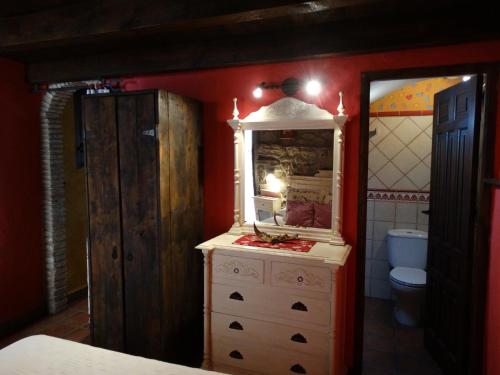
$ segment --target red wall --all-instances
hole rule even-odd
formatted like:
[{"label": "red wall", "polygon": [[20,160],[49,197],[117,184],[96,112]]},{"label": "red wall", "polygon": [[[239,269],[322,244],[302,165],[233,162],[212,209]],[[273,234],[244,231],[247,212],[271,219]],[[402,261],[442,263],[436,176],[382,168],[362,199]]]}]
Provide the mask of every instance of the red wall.
[{"label": "red wall", "polygon": [[[335,114],[338,103],[337,91],[344,90],[344,103],[351,120],[347,125],[346,144],[344,219],[344,234],[347,241],[356,248],[356,228],[359,149],[359,120],[361,73],[367,71],[491,61],[500,61],[500,41],[362,55],[323,58],[275,64],[258,65],[139,77],[130,77],[124,81],[124,89],[135,90],[150,88],[161,88],[201,100],[205,105],[205,236],[210,237],[228,230],[232,223],[232,175],[233,155],[232,132],[225,122],[232,114],[232,98],[237,96],[241,119],[261,106],[270,103],[281,96],[279,92],[269,93],[259,100],[253,98],[251,93],[256,84],[262,82],[279,82],[290,76],[301,78],[316,77],[323,80],[325,89],[318,100],[305,99],[316,103]],[[349,321],[347,340],[348,363],[352,363],[354,300],[355,262],[354,253],[349,267],[348,294],[349,304],[347,314]],[[489,327],[497,330],[488,334],[488,351],[500,353],[499,342],[489,338],[500,335],[500,314],[494,312],[500,310],[500,300],[489,299]],[[489,374],[500,373],[500,364],[494,356],[487,356],[491,367]],[[492,264],[491,275],[500,271],[500,256],[495,253]],[[498,282],[493,276],[490,298],[500,290]],[[500,204],[497,199],[497,206],[495,210],[497,231],[500,213]]]},{"label": "red wall", "polygon": [[41,231],[41,193],[39,125],[39,97],[30,93],[29,87],[25,83],[24,69],[23,65],[0,59],[0,107],[1,111],[0,134],[0,330],[7,328],[7,323],[14,319],[24,319],[35,314],[43,309],[44,301]]}]

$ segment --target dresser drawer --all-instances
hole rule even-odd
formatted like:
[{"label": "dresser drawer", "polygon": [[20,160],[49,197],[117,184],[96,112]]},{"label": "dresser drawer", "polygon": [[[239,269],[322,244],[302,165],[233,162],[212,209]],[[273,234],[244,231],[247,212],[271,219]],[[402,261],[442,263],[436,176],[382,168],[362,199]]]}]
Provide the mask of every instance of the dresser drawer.
[{"label": "dresser drawer", "polygon": [[328,356],[329,344],[328,336],[325,328],[325,333],[321,333],[307,329],[281,324],[230,315],[218,313],[212,313],[212,322],[211,326],[212,334],[219,337],[225,337],[236,343],[251,343],[259,346],[267,344],[275,348],[279,348],[287,350],[293,350],[306,353],[325,358]]},{"label": "dresser drawer", "polygon": [[275,375],[288,374],[302,374],[325,375],[328,373],[328,362],[327,358],[320,358],[303,353],[296,352],[277,349],[269,345],[253,345],[246,343],[235,343],[228,341],[221,337],[213,336],[212,341],[212,346],[214,367],[221,366],[229,366],[257,372],[263,374],[271,374]]},{"label": "dresser drawer", "polygon": [[271,284],[278,287],[297,288],[297,289],[314,291],[329,292],[331,291],[331,273],[330,269],[321,267],[307,266],[296,264],[273,261],[271,264]]},{"label": "dresser drawer", "polygon": [[262,284],[264,281],[264,262],[263,260],[214,254],[212,261],[212,266],[214,281],[219,278],[226,279],[239,280],[251,283]]},{"label": "dresser drawer", "polygon": [[269,317],[306,322],[326,326],[330,326],[330,300],[325,300],[312,298],[285,293],[281,290],[261,286],[247,287],[233,286],[214,283],[212,286],[212,311],[217,312],[265,320]]}]

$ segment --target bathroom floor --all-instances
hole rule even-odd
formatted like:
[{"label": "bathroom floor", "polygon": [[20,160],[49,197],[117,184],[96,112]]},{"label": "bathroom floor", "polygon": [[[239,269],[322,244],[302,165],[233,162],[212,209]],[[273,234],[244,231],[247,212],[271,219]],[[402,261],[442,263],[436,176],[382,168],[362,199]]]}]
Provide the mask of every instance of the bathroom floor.
[{"label": "bathroom floor", "polygon": [[363,375],[441,375],[442,373],[434,361],[425,349],[422,328],[411,328],[400,325],[393,317],[393,301],[366,297],[365,302],[365,317],[363,363]]}]

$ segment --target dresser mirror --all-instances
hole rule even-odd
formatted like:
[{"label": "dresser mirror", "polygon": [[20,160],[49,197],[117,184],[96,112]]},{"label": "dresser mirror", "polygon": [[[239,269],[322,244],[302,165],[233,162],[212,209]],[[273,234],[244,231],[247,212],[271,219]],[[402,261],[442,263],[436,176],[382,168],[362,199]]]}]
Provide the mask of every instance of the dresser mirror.
[{"label": "dresser mirror", "polygon": [[245,234],[253,232],[254,223],[263,231],[272,234],[286,233],[298,234],[300,238],[329,242],[336,245],[345,245],[341,231],[342,217],[343,155],[343,131],[346,118],[341,98],[338,110],[340,114],[334,115],[325,110],[294,98],[283,98],[252,113],[243,119],[238,119],[237,103],[235,99],[233,118],[227,122],[234,129],[235,157],[234,181],[235,181],[234,223],[229,233],[234,234]]}]

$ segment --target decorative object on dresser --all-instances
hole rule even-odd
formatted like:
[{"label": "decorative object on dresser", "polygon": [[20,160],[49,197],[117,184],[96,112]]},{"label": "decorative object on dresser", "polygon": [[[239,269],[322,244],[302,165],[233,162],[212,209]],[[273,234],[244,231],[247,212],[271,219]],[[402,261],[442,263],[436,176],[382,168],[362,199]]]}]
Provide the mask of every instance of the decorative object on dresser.
[{"label": "decorative object on dresser", "polygon": [[[343,115],[343,104],[339,105],[340,116],[335,116],[313,105],[291,98],[284,98],[240,120],[236,102],[233,120],[227,121],[235,132],[234,209],[234,223],[229,232],[196,246],[204,253],[205,322],[204,367],[233,374],[324,374],[345,375],[347,370],[344,359],[345,295],[345,265],[351,249],[342,238],[343,129],[347,116]],[[281,189],[265,189],[279,191],[283,198],[285,217],[278,223],[277,207],[265,206],[275,216],[262,220],[256,212],[259,195],[254,195],[254,189],[258,191],[269,174],[287,184]],[[310,206],[309,225],[291,226],[294,207],[303,203]],[[270,236],[297,235],[299,239],[279,243],[261,242],[252,232],[255,227],[257,235],[262,231]],[[252,144],[256,139],[260,145],[274,143],[266,149],[271,157],[263,158],[260,164],[254,163]],[[309,140],[331,135],[318,149]],[[284,140],[280,137],[282,130],[294,130],[294,137]],[[284,155],[283,163],[277,163],[272,155]],[[319,136],[313,130],[327,130]],[[334,159],[325,162],[324,154]],[[307,160],[315,156],[322,160]],[[257,138],[252,133],[260,132]],[[257,218],[258,228],[254,223]]]},{"label": "decorative object on dresser", "polygon": [[82,100],[84,125],[88,206],[89,269],[92,341],[94,345],[118,351],[185,364],[201,363],[202,323],[202,258],[191,250],[202,239],[203,217],[201,158],[202,106],[193,100],[162,91],[157,90],[109,95],[84,96]]}]

